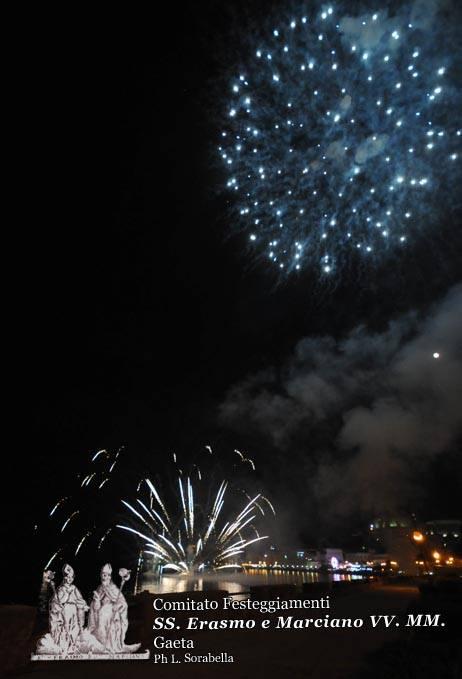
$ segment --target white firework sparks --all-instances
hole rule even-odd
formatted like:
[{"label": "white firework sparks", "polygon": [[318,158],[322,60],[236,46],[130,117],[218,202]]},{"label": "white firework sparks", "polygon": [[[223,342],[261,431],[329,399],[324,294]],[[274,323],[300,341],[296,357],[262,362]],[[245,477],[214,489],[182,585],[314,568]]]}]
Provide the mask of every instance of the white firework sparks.
[{"label": "white firework sparks", "polygon": [[457,85],[456,59],[461,46],[454,34],[454,20],[431,8],[420,15],[415,4],[402,6],[393,16],[387,9],[351,16],[351,7],[345,2],[328,7],[316,5],[290,16],[281,11],[274,26],[252,32],[252,42],[242,49],[244,64],[229,81],[229,99],[224,108],[225,121],[217,151],[227,173],[226,190],[232,215],[232,228],[244,233],[252,255],[276,266],[280,273],[295,272],[306,266],[318,269],[323,276],[332,276],[353,256],[363,264],[376,262],[397,253],[424,233],[430,234],[442,210],[455,205],[460,177],[460,89]]},{"label": "white firework sparks", "polygon": [[235,566],[236,557],[243,554],[246,548],[252,544],[267,538],[266,536],[248,537],[245,533],[250,529],[255,528],[253,524],[257,517],[257,513],[264,514],[257,500],[264,499],[274,512],[272,505],[260,493],[253,497],[235,517],[221,524],[228,482],[222,481],[215,494],[209,510],[205,514],[204,522],[196,514],[196,496],[190,476],[184,480],[178,477],[178,512],[173,521],[153,483],[147,478],[146,483],[150,490],[151,500],[155,501],[158,511],[138,499],[139,510],[125,500],[121,501],[143,525],[140,530],[131,526],[119,524],[117,527],[138,536],[145,544],[145,553],[155,557],[164,569],[171,569],[178,573],[187,573],[202,570],[206,568],[222,569]]}]

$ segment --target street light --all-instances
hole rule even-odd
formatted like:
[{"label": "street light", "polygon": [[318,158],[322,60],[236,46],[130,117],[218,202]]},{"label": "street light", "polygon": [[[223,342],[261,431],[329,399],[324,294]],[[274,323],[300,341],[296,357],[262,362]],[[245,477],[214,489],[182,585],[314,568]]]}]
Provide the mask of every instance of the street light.
[{"label": "street light", "polygon": [[423,560],[424,569],[430,577],[430,569],[428,555],[428,549],[426,549],[424,545],[426,538],[422,532],[418,530],[414,530],[411,535],[412,542],[413,541],[417,547],[417,545],[421,546],[420,559],[424,559]]}]

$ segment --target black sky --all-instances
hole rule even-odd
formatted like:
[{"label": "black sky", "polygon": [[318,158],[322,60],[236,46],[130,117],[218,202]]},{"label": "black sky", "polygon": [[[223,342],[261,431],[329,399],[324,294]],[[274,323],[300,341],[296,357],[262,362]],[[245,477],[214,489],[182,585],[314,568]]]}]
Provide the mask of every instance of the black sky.
[{"label": "black sky", "polygon": [[223,180],[211,159],[218,129],[215,116],[220,104],[220,88],[214,85],[227,52],[235,49],[225,16],[263,11],[261,3],[230,3],[224,16],[222,2],[176,3],[154,21],[150,38],[140,35],[141,53],[128,48],[128,35],[112,33],[90,17],[65,18],[61,32],[43,22],[27,46],[17,94],[21,96],[17,150],[21,167],[18,292],[21,288],[16,337],[20,422],[17,429],[17,454],[12,456],[13,473],[22,478],[21,494],[13,502],[25,506],[21,520],[27,525],[45,494],[53,500],[64,469],[76,471],[92,450],[125,444],[133,454],[159,461],[166,450],[196,448],[212,439],[232,445],[232,438],[216,424],[216,410],[229,387],[253,371],[282,359],[302,336],[328,333],[338,337],[365,319],[371,327],[383,328],[393,314],[432,303],[459,278],[460,235],[451,216],[441,226],[440,241],[452,243],[438,257],[430,245],[422,242],[404,260],[387,263],[382,269],[359,278],[354,271],[330,290],[323,290],[309,273],[278,288],[265,267],[249,268],[239,236],[228,239],[224,197],[216,196],[216,186]]}]

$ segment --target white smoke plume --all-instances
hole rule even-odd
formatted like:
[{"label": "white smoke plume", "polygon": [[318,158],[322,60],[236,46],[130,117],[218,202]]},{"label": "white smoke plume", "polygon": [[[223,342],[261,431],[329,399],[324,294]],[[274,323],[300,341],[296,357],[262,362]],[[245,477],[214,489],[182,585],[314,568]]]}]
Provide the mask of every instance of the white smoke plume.
[{"label": "white smoke plume", "polygon": [[[414,312],[393,320],[383,332],[375,333],[362,324],[340,340],[329,337],[307,337],[300,340],[282,368],[271,368],[251,376],[230,390],[220,410],[221,421],[234,428],[249,428],[269,438],[284,459],[296,447],[299,455],[316,460],[314,474],[307,481],[311,492],[335,513],[359,511],[376,512],[399,510],[403,499],[419,494],[415,479],[437,455],[442,454],[455,445],[462,432],[462,285],[458,285],[424,315]],[[313,440],[318,448],[313,450]]]}]

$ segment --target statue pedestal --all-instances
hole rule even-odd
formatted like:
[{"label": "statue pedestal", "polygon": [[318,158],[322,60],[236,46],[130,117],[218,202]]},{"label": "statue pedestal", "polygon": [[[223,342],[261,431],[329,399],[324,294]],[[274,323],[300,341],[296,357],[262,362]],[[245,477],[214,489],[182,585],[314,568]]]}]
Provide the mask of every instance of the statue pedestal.
[{"label": "statue pedestal", "polygon": [[93,654],[91,653],[83,654],[85,653],[67,654],[31,654],[31,661],[38,661],[87,660],[148,660],[150,656],[149,650],[142,653],[108,653],[104,654],[98,653]]}]

